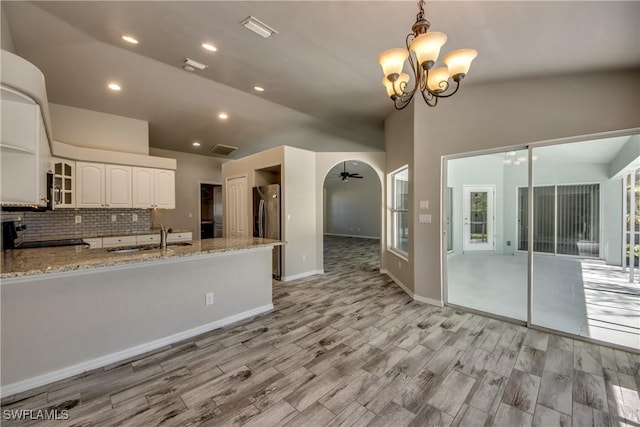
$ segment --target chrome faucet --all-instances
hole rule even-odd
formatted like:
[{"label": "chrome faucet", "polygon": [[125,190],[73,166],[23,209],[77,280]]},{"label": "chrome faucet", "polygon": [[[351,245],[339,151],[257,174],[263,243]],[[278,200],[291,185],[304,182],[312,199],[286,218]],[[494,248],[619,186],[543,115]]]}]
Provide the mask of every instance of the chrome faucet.
[{"label": "chrome faucet", "polygon": [[167,234],[168,232],[161,223],[160,226],[161,230],[160,237],[160,248],[162,249],[166,249],[167,247]]}]

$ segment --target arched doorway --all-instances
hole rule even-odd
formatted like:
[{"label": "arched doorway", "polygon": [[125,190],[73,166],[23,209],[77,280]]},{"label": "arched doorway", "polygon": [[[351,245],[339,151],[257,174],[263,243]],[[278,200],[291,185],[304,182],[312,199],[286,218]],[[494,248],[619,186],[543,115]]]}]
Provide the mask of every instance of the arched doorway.
[{"label": "arched doorway", "polygon": [[367,163],[361,160],[349,159],[335,164],[324,177],[323,188],[323,256],[324,272],[328,273],[337,269],[353,271],[379,271],[380,261],[383,213],[381,208],[382,204],[382,184],[378,173]]}]

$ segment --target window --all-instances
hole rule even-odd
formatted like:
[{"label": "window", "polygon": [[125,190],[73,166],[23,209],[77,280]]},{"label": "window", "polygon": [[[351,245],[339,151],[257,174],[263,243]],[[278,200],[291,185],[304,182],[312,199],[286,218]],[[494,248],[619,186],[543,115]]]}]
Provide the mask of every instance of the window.
[{"label": "window", "polygon": [[[600,211],[600,199],[599,184],[581,184],[577,185],[565,185],[534,187],[534,251],[538,252],[595,257],[599,257]],[[519,188],[519,227],[518,250],[527,250],[528,243],[527,210],[527,188]]]},{"label": "window", "polygon": [[409,188],[408,167],[405,166],[390,175],[391,200],[390,209],[390,223],[391,236],[389,249],[401,255],[408,256],[409,220],[408,216],[409,210]]}]

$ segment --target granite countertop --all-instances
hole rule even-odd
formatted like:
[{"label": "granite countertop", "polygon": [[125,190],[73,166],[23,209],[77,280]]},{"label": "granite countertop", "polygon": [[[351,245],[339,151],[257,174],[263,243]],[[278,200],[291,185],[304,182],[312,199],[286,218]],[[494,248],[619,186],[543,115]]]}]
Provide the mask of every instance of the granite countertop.
[{"label": "granite countertop", "polygon": [[150,249],[129,253],[119,253],[103,249],[90,249],[80,246],[45,248],[15,249],[2,251],[2,264],[0,279],[6,279],[40,275],[50,273],[58,273],[129,264],[183,257],[189,257],[261,247],[281,245],[285,243],[277,240],[251,237],[223,237],[189,242],[193,245],[177,246],[170,243],[168,249]]}]

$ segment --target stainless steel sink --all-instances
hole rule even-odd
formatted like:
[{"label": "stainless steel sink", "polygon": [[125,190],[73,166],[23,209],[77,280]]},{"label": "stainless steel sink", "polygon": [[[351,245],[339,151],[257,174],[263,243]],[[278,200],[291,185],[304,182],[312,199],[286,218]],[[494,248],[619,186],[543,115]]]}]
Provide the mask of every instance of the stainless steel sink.
[{"label": "stainless steel sink", "polygon": [[169,243],[168,242],[167,247],[178,247],[189,246],[193,246],[193,244],[189,242],[176,242],[174,243]]},{"label": "stainless steel sink", "polygon": [[138,247],[122,248],[116,247],[118,248],[114,248],[108,249],[108,252],[117,253],[133,253],[137,252],[141,250],[142,249]]},{"label": "stainless steel sink", "polygon": [[[108,248],[108,252],[117,253],[135,253],[141,251],[157,250],[161,248],[160,245],[138,245],[140,246],[124,247],[117,247],[109,249]],[[193,246],[192,242],[175,242],[167,245],[167,248],[175,248],[180,247]]]}]

